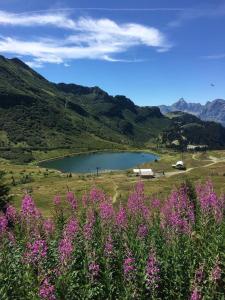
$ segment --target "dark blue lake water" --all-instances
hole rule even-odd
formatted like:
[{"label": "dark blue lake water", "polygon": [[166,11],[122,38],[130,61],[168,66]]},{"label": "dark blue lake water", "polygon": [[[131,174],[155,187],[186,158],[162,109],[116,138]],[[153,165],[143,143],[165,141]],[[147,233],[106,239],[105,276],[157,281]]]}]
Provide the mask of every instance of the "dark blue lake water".
[{"label": "dark blue lake water", "polygon": [[64,172],[83,173],[91,173],[96,172],[96,168],[99,168],[99,172],[103,172],[113,170],[125,170],[130,168],[137,167],[142,164],[148,162],[153,161],[158,157],[154,155],[149,153],[135,152],[103,152],[99,153],[92,153],[76,155],[71,157],[67,157],[54,160],[47,161],[40,163],[40,167],[51,168],[56,169]]}]

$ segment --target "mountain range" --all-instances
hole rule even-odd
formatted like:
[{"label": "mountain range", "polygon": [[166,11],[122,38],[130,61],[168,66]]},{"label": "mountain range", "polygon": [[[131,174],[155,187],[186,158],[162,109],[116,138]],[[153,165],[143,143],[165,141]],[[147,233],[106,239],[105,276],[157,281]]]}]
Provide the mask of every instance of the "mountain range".
[{"label": "mountain range", "polygon": [[[179,146],[181,135],[186,144],[206,144],[211,148],[225,148],[225,128],[213,122],[205,122],[196,117],[191,116],[185,113],[176,115],[164,116],[158,107],[141,107],[136,105],[129,99],[123,95],[112,96],[98,87],[87,87],[74,84],[54,83],[47,80],[23,62],[17,58],[8,59],[0,55],[0,156],[13,159],[21,149],[28,155],[28,160],[32,160],[32,151],[47,151],[51,149],[69,149],[74,152],[86,150],[107,149],[119,149],[129,147],[147,147],[158,144],[171,147]],[[178,144],[173,142],[178,139]]]},{"label": "mountain range", "polygon": [[212,101],[208,101],[205,105],[203,105],[199,103],[189,103],[187,102],[182,98],[170,106],[163,105],[159,106],[160,109],[163,114],[165,114],[169,112],[180,111],[192,114],[198,117],[202,120],[207,121],[214,121],[220,123],[225,127],[225,100],[221,99],[216,99]]}]

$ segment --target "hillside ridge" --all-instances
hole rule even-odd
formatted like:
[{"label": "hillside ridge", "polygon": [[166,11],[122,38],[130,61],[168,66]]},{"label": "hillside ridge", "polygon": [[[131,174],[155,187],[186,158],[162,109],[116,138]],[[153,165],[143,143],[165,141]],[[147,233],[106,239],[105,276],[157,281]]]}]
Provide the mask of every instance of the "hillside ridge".
[{"label": "hillside ridge", "polygon": [[[9,59],[0,56],[0,149],[8,149],[8,156],[12,156],[12,149],[26,149],[26,151],[47,151],[51,149],[68,149],[80,151],[85,151],[101,149],[121,149],[129,147],[141,148],[149,147],[153,145],[174,146],[170,137],[174,134],[167,134],[182,127],[186,121],[181,122],[174,118],[163,115],[158,107],[152,106],[142,107],[137,105],[130,99],[122,95],[112,96],[97,86],[93,87],[86,87],[75,84],[55,83],[49,81],[17,58]],[[197,142],[201,144],[208,143],[210,148],[218,148],[225,147],[225,129],[218,124],[204,122],[198,119],[198,123],[204,130],[200,131],[198,139],[190,134],[186,138],[188,144]],[[211,135],[205,136],[206,127],[209,132],[211,127],[217,132],[216,137]],[[187,134],[184,129],[181,134]]]}]

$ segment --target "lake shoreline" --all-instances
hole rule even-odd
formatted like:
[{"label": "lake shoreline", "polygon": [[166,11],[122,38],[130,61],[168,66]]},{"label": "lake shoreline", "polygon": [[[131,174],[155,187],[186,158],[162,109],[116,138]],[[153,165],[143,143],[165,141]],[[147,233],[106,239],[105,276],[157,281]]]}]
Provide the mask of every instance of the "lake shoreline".
[{"label": "lake shoreline", "polygon": [[79,152],[75,152],[68,154],[62,155],[55,157],[40,160],[36,160],[33,164],[39,166],[40,163],[44,162],[57,160],[62,158],[71,157],[77,155],[88,154],[113,152],[141,152],[148,153],[152,154],[156,156],[159,156],[159,153],[155,152],[154,150],[148,149],[124,149],[126,150],[120,149],[102,149],[100,150],[94,150]]},{"label": "lake shoreline", "polygon": [[[77,152],[50,159],[42,160],[38,162],[38,166],[42,168],[49,169],[54,169],[63,173],[86,174],[93,174],[98,168],[100,173],[117,172],[131,169],[139,166],[147,162],[154,161],[155,159],[159,160],[159,154],[153,153],[153,151],[147,150],[136,149],[128,150],[115,150],[109,149],[107,150],[91,151],[81,152],[77,153]],[[74,161],[72,160],[72,165],[70,160],[68,161],[67,159],[73,159],[74,157]],[[96,156],[92,158],[91,155],[95,154]],[[80,155],[82,161],[78,160]],[[119,154],[124,155],[121,158]],[[57,163],[54,165],[54,161]],[[109,155],[113,155],[112,157]]]}]

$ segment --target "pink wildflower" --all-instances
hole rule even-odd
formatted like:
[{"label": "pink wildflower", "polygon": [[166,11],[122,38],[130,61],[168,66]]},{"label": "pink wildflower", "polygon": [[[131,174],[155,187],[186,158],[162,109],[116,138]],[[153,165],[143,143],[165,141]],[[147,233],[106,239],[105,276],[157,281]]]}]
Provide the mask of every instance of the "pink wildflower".
[{"label": "pink wildflower", "polygon": [[197,288],[193,288],[195,289],[193,290],[191,295],[190,300],[200,300],[201,299],[201,295]]},{"label": "pink wildflower", "polygon": [[152,207],[155,208],[159,208],[160,206],[160,200],[158,199],[153,199],[151,205],[152,203]]},{"label": "pink wildflower", "polygon": [[145,238],[146,237],[148,233],[148,229],[146,225],[144,224],[142,224],[138,226],[138,230],[137,234],[139,238]]},{"label": "pink wildflower", "polygon": [[55,196],[53,201],[55,206],[59,206],[61,203],[61,197],[58,195]]},{"label": "pink wildflower", "polygon": [[33,200],[30,195],[26,194],[22,201],[22,213],[24,217],[32,218],[36,219],[40,217],[41,215],[39,211],[35,205]]},{"label": "pink wildflower", "polygon": [[88,268],[91,276],[93,280],[94,279],[97,278],[99,274],[100,268],[99,264],[95,263],[97,262],[94,262],[90,263]]},{"label": "pink wildflower", "polygon": [[8,221],[5,215],[1,214],[0,217],[0,234],[4,233],[6,230],[8,225]]},{"label": "pink wildflower", "polygon": [[155,288],[159,287],[158,286],[158,282],[160,278],[159,275],[159,270],[160,272],[156,258],[155,252],[153,251],[152,250],[148,258],[147,263],[146,269],[147,283],[148,287]]},{"label": "pink wildflower", "polygon": [[104,192],[102,190],[98,189],[95,187],[93,187],[90,192],[90,199],[93,203],[100,202],[104,201],[106,198]]},{"label": "pink wildflower", "polygon": [[110,204],[106,202],[102,202],[99,207],[100,209],[100,215],[103,221],[104,219],[104,221],[108,220],[112,219],[112,218],[114,215],[114,210],[112,204]]},{"label": "pink wildflower", "polygon": [[133,193],[129,195],[127,206],[130,212],[135,215],[142,212],[142,211],[144,204],[145,197],[144,194],[144,187],[143,182],[139,181],[135,186],[135,189]]},{"label": "pink wildflower", "polygon": [[70,258],[73,251],[73,246],[71,240],[67,238],[64,238],[60,241],[58,250],[59,252],[60,260],[62,264],[67,264],[67,263]]},{"label": "pink wildflower", "polygon": [[17,212],[15,207],[11,205],[8,205],[6,209],[6,216],[9,221],[15,222],[17,216]]},{"label": "pink wildflower", "polygon": [[48,278],[45,278],[45,279],[41,285],[39,289],[39,295],[41,299],[50,300],[55,300],[56,298],[55,293],[55,289],[53,285],[49,283],[49,282]]},{"label": "pink wildflower", "polygon": [[8,233],[8,239],[12,245],[15,245],[16,244],[16,240],[14,235],[10,230]]},{"label": "pink wildflower", "polygon": [[116,215],[116,225],[120,228],[125,228],[127,224],[127,219],[126,210],[124,208],[120,208],[119,212]]},{"label": "pink wildflower", "polygon": [[183,233],[190,233],[192,226],[194,222],[194,211],[193,206],[189,199],[188,199],[186,187],[181,187],[179,190],[173,191],[166,201],[164,205],[161,210],[162,220],[161,224],[163,228],[168,227],[172,228],[177,231]]},{"label": "pink wildflower", "polygon": [[130,255],[132,254],[128,253],[128,257],[124,259],[123,268],[125,278],[130,279],[132,278],[134,274],[133,274],[135,270],[135,259]]},{"label": "pink wildflower", "polygon": [[107,257],[110,257],[112,255],[113,249],[113,241],[111,235],[109,235],[106,241],[105,246],[104,252]]},{"label": "pink wildflower", "polygon": [[32,243],[28,243],[27,246],[27,251],[25,254],[25,260],[29,263],[35,263],[40,261],[47,256],[47,252],[48,248],[45,240],[36,240]]},{"label": "pink wildflower", "polygon": [[223,217],[224,203],[225,198],[218,198],[213,188],[213,185],[211,181],[208,181],[204,184],[198,184],[196,187],[196,192],[199,200],[202,213],[205,214],[210,215],[208,214],[213,214],[215,219],[217,223],[221,222]]},{"label": "pink wildflower", "polygon": [[50,219],[46,219],[48,220],[44,220],[43,225],[43,226],[45,233],[47,236],[52,234],[54,232],[55,228],[54,222]]},{"label": "pink wildflower", "polygon": [[93,227],[95,220],[94,214],[93,211],[89,211],[91,212],[88,212],[87,221],[83,228],[83,234],[86,240],[90,240],[92,237],[93,231]]},{"label": "pink wildflower", "polygon": [[70,218],[67,224],[63,233],[64,237],[68,238],[69,239],[73,240],[73,239],[77,233],[79,228],[78,222],[75,218],[71,217],[73,218]]},{"label": "pink wildflower", "polygon": [[212,280],[215,282],[219,280],[220,280],[221,276],[221,273],[222,271],[219,265],[217,263],[212,270],[211,275]]},{"label": "pink wildflower", "polygon": [[73,193],[72,192],[68,192],[67,195],[67,199],[73,211],[74,210],[77,208],[77,201]]},{"label": "pink wildflower", "polygon": [[198,285],[199,284],[203,281],[204,273],[204,267],[205,266],[201,265],[199,267],[195,272],[195,281]]}]

